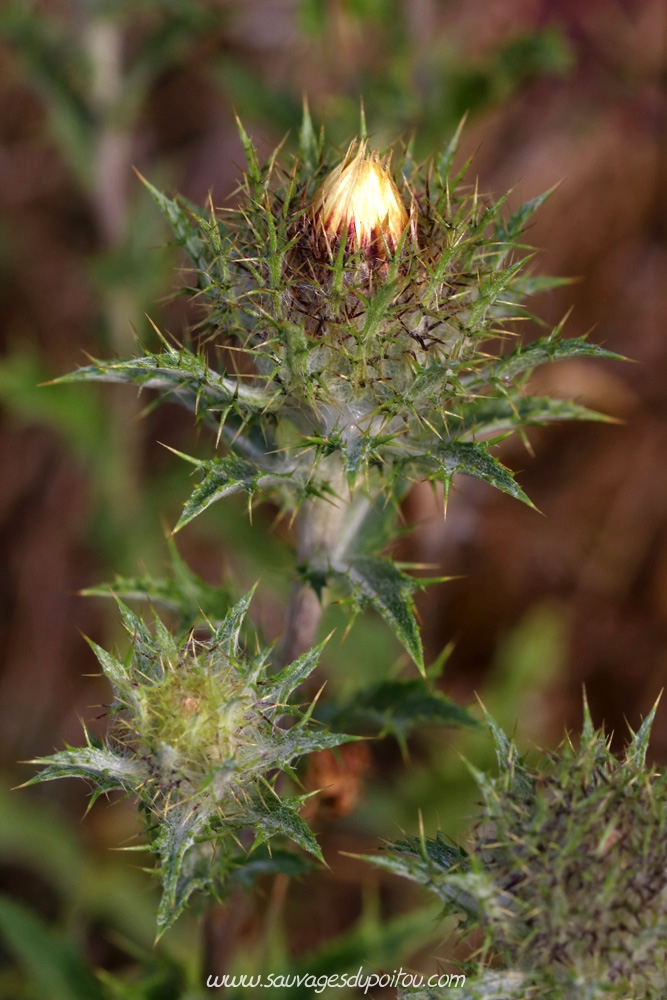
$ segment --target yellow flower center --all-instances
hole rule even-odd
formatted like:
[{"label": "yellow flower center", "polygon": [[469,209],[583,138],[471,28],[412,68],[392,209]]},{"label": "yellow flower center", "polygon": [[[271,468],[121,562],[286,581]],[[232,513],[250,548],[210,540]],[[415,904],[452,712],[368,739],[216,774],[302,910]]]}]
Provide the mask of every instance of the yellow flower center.
[{"label": "yellow flower center", "polygon": [[357,250],[372,244],[380,247],[385,243],[391,251],[395,249],[408,222],[409,216],[385,161],[380,160],[377,154],[367,152],[366,143],[362,140],[355,155],[353,142],[343,162],[327,177],[315,198],[313,207],[315,216],[329,239],[347,236]]}]

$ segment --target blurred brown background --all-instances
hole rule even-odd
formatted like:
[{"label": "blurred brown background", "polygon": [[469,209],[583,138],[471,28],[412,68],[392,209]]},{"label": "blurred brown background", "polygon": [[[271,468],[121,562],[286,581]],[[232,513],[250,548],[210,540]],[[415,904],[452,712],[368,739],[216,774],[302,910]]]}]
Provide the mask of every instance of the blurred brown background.
[{"label": "blurred brown background", "polygon": [[[538,620],[553,623],[560,644],[554,669],[536,663],[512,710],[531,739],[547,745],[580,722],[583,683],[595,718],[623,737],[626,718],[635,729],[664,685],[667,670],[667,5],[663,0],[235,0],[98,4],[47,0],[7,5],[0,15],[0,499],[0,760],[10,777],[26,778],[15,762],[80,739],[80,717],[90,719],[106,695],[80,631],[106,645],[118,638],[113,612],[102,600],[76,596],[85,586],[165,562],[163,521],[171,525],[187,492],[186,474],[156,441],[187,449],[193,433],[186,416],[168,407],[139,419],[144,403],[118,389],[35,388],[85,360],[133,350],[133,336],[151,337],[145,314],[176,335],[189,317],[180,299],[171,297],[179,258],[163,247],[168,237],[131,168],[201,204],[211,191],[218,206],[233,192],[243,156],[234,125],[233,106],[264,151],[295,130],[305,92],[314,116],[342,146],[354,135],[362,94],[370,130],[381,144],[416,131],[418,152],[425,157],[450,136],[463,113],[470,112],[462,143],[484,192],[514,188],[514,204],[559,183],[530,232],[539,271],[575,277],[577,282],[535,301],[535,313],[552,326],[573,306],[566,329],[628,356],[635,364],[572,362],[535,374],[541,390],[574,397],[620,419],[619,424],[566,426],[530,432],[534,458],[515,440],[501,450],[543,516],[474,481],[460,483],[444,524],[430,492],[417,486],[405,508],[417,527],[405,553],[461,579],[433,590],[420,604],[430,656],[457,640],[444,680],[448,692],[467,702],[504,670],[514,634]],[[228,571],[241,583],[252,583],[255,563],[239,553],[233,515],[217,514],[185,531],[178,545],[191,567],[214,584]],[[279,630],[286,538],[280,536],[259,618],[268,632]],[[79,817],[86,792],[70,782],[38,792],[61,811]],[[93,815],[84,837],[114,845],[113,810]],[[667,705],[659,713],[652,744],[654,759],[667,760]]]}]

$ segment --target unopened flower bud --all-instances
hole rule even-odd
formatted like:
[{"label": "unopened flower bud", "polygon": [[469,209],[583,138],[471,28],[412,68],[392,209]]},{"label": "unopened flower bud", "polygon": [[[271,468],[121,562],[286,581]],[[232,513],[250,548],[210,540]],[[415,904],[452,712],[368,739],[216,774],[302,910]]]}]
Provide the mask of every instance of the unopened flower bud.
[{"label": "unopened flower bud", "polygon": [[324,236],[330,247],[343,238],[349,251],[366,251],[372,256],[385,257],[387,252],[394,252],[409,220],[409,215],[388,168],[388,163],[366,149],[366,143],[362,140],[355,154],[355,143],[351,145],[343,162],[331,172],[314,199],[313,214],[316,224]]}]

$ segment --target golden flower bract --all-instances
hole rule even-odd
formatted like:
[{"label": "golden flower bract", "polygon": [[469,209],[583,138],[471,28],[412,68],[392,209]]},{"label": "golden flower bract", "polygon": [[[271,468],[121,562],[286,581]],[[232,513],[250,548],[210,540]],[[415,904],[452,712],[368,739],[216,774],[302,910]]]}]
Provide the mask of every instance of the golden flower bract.
[{"label": "golden flower bract", "polygon": [[355,152],[356,143],[352,143],[343,161],[326,179],[315,198],[313,208],[316,222],[321,225],[328,242],[346,237],[351,249],[359,250],[371,247],[395,249],[409,220],[409,216],[397,187],[389,171],[388,163],[366,149],[366,141],[362,140]]}]

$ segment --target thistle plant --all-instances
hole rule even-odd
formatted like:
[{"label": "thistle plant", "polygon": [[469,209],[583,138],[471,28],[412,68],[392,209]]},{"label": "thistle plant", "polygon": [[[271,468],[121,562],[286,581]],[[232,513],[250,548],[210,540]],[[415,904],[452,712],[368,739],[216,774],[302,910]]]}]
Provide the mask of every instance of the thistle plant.
[{"label": "thistle plant", "polygon": [[[299,813],[304,797],[285,795],[281,774],[290,775],[298,756],[350,739],[312,722],[312,708],[297,709],[294,692],[315,667],[321,648],[314,645],[321,611],[330,594],[341,594],[356,613],[369,604],[384,618],[424,677],[389,681],[359,694],[358,707],[402,739],[413,721],[474,724],[468,713],[428,687],[413,594],[431,581],[413,577],[384,553],[397,533],[396,507],[413,480],[443,485],[445,500],[457,472],[475,477],[529,504],[528,497],[490,449],[510,433],[558,419],[604,419],[574,402],[529,395],[528,375],[538,364],[576,356],[613,356],[580,338],[565,340],[560,327],[525,347],[517,340],[516,321],[530,317],[524,299],[561,282],[531,275],[522,232],[543,196],[505,217],[506,197],[492,202],[453,168],[458,133],[443,153],[420,167],[407,147],[394,156],[372,152],[364,129],[345,153],[328,150],[305,110],[297,155],[285,163],[279,150],[264,164],[240,125],[248,163],[234,207],[206,213],[145,183],[191,262],[189,290],[198,313],[197,327],[179,344],[159,334],[159,347],[130,358],[94,361],[63,380],[126,382],[190,409],[197,423],[211,429],[211,458],[182,456],[200,476],[173,531],[178,531],[219,500],[236,493],[276,502],[295,525],[297,578],[279,651],[250,655],[238,639],[247,598],[217,618],[206,611],[220,602],[175,559],[173,581],[118,578],[112,587],[119,597],[145,597],[181,612],[177,639],[157,616],[150,627],[120,604],[132,645],[126,660],[94,647],[115,694],[107,743],[62,751],[43,761],[39,780],[75,775],[91,780],[95,795],[117,788],[136,797],[147,821],[149,847],[156,853],[164,891],[157,922],[162,929],[174,920],[196,888],[219,895],[253,867],[253,847],[279,834],[318,856],[317,844]],[[294,871],[296,862],[274,852],[275,870]],[[342,715],[331,705],[321,716],[340,723]]]},{"label": "thistle plant", "polygon": [[[245,493],[250,504],[268,497],[296,522],[298,568],[304,585],[320,596],[325,586],[344,591],[355,612],[370,604],[380,613],[423,673],[424,658],[413,606],[413,594],[430,581],[414,578],[382,555],[395,533],[395,506],[412,482],[420,479],[443,484],[445,500],[457,472],[480,479],[526,503],[531,501],[490,449],[510,433],[555,420],[605,419],[574,402],[531,396],[525,387],[536,365],[576,356],[614,356],[582,338],[563,339],[561,326],[525,347],[517,340],[516,321],[531,317],[523,300],[563,281],[531,274],[522,232],[546,194],[503,217],[507,195],[493,202],[465,180],[469,165],[454,171],[458,132],[443,153],[420,167],[406,147],[394,162],[370,151],[365,130],[342,157],[315,134],[307,109],[300,130],[300,154],[284,165],[278,151],[262,166],[254,146],[240,125],[248,163],[235,207],[206,215],[181,198],[170,199],[145,181],[193,266],[190,291],[200,309],[199,325],[186,344],[162,339],[159,351],[145,350],[135,358],[93,362],[64,379],[129,382],[186,406],[213,431],[216,455],[206,460],[183,455],[200,477],[174,530],[178,531],[214,503],[234,493]],[[302,648],[313,643],[318,615],[316,602],[310,601],[311,627],[300,630]],[[287,656],[296,624],[287,621]]]},{"label": "thistle plant", "polygon": [[[530,767],[519,755],[515,746],[487,715],[497,754],[500,775],[494,778],[472,769],[484,802],[467,850],[451,845],[440,833],[435,840],[412,838],[394,844],[386,856],[370,858],[373,863],[408,877],[436,893],[449,912],[462,916],[466,930],[475,925],[483,931],[484,943],[474,964],[477,974],[467,982],[468,997],[482,998],[502,996],[597,1000],[603,998],[657,1000],[665,995],[667,952],[667,777],[646,766],[645,759],[655,708],[631,739],[621,759],[615,758],[603,730],[595,731],[585,705],[585,721],[578,747],[569,741],[538,764]],[[437,991],[405,995],[441,997]]]}]

